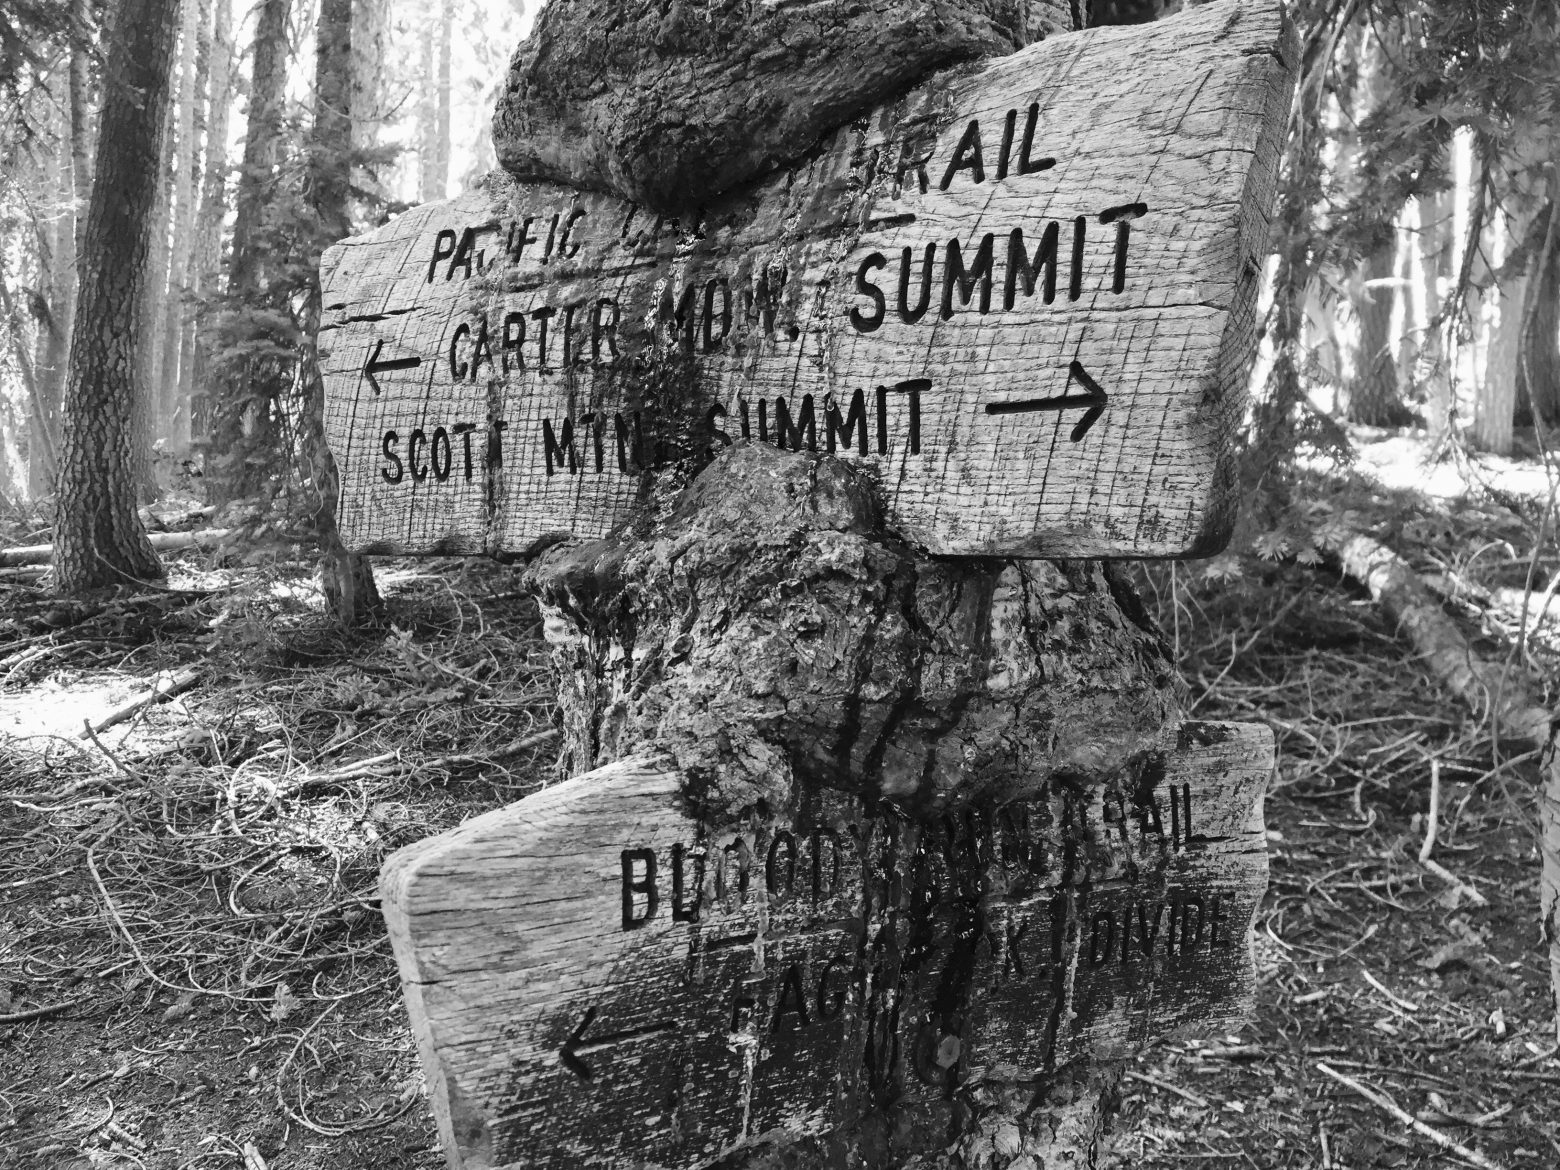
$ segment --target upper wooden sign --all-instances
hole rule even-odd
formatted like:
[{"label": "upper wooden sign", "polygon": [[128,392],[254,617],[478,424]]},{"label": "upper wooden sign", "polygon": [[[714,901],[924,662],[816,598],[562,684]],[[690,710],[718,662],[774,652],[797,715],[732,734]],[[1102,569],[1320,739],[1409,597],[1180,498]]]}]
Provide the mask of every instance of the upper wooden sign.
[{"label": "upper wooden sign", "polygon": [[632,513],[642,469],[746,439],[847,457],[875,471],[897,529],[938,555],[1177,556],[1215,552],[1227,538],[1233,483],[1231,444],[1254,346],[1254,309],[1297,50],[1276,0],[1222,0],[1158,24],[1071,34],[977,66],[952,70],[834,134],[809,162],[718,199],[685,222],[662,220],[614,197],[493,176],[455,201],[423,206],[325,252],[320,346],[328,398],[326,429],[341,472],[339,526],[349,548],[373,552],[520,552],[551,533],[598,538]]},{"label": "upper wooden sign", "polygon": [[681,812],[679,777],[642,760],[611,764],[395,853],[382,874],[383,903],[446,1152],[453,1167],[696,1167],[766,1135],[815,1135],[891,1105],[930,1105],[975,1082],[1030,1082],[1081,1058],[1119,1058],[1157,1034],[1250,1011],[1254,976],[1248,931],[1267,876],[1260,796],[1272,764],[1272,734],[1262,726],[1187,722],[1127,773],[1093,788],[1057,778],[1029,799],[971,805],[925,822],[826,791],[806,814],[711,828]]}]

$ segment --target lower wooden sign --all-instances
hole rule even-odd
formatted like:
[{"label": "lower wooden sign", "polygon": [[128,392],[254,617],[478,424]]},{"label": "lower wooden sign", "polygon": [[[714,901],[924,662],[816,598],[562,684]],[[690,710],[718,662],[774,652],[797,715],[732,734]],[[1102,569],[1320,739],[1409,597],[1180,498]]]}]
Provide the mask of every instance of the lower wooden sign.
[{"label": "lower wooden sign", "polygon": [[1077,1059],[1118,1057],[1156,1035],[1249,1012],[1254,976],[1248,933],[1268,873],[1260,800],[1273,757],[1271,733],[1262,726],[1185,722],[1127,773],[1092,787],[1053,777],[1032,798],[972,805],[914,821],[890,805],[825,791],[805,814],[711,828],[682,812],[679,776],[644,758],[613,763],[394,854],[383,871],[382,899],[447,1156],[454,1167],[700,1166],[764,1136],[820,1133],[892,1104],[944,1097],[970,1082],[1033,1080]]}]

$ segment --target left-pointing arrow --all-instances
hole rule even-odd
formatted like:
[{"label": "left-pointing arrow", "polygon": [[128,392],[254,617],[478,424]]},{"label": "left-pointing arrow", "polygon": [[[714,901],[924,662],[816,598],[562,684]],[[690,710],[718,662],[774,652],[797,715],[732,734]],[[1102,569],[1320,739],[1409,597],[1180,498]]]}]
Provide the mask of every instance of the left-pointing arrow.
[{"label": "left-pointing arrow", "polygon": [[596,1007],[586,1008],[584,1016],[560,1049],[560,1062],[586,1082],[594,1079],[593,1070],[580,1057],[584,1054],[600,1050],[622,1041],[658,1033],[673,1028],[673,1023],[663,1022],[613,1033],[601,1034],[589,1040],[585,1040],[585,1033],[596,1017]]},{"label": "left-pointing arrow", "polygon": [[382,339],[376,339],[363,369],[364,375],[376,394],[381,393],[381,388],[375,377],[376,374],[394,370],[417,368],[421,363],[421,358],[413,357],[381,360],[380,356],[384,343]]}]

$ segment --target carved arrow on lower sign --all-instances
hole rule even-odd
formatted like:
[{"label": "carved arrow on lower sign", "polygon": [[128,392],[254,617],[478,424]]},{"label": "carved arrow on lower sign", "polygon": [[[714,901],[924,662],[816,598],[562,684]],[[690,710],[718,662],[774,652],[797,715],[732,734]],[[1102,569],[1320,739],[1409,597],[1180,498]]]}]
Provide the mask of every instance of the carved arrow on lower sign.
[{"label": "carved arrow on lower sign", "polygon": [[1069,368],[1069,384],[1075,380],[1085,389],[1083,394],[1066,394],[1049,398],[987,403],[985,410],[987,414],[998,415],[1039,411],[1059,411],[1072,408],[1087,408],[1086,412],[1073,429],[1069,437],[1072,442],[1080,442],[1103,413],[1108,403],[1108,396],[1101,386],[1090,376],[1079,361],[1073,359]]},{"label": "carved arrow on lower sign", "polygon": [[382,392],[374,374],[394,370],[416,368],[421,364],[421,358],[415,357],[381,360],[379,356],[384,344],[383,339],[377,339],[370,353],[363,369],[363,373],[376,395]]},{"label": "carved arrow on lower sign", "polygon": [[592,1068],[579,1058],[583,1054],[600,1050],[622,1041],[663,1032],[672,1028],[673,1023],[665,1022],[613,1033],[601,1034],[587,1041],[583,1036],[596,1017],[597,1008],[591,1007],[586,1009],[584,1016],[560,1049],[560,1059],[564,1066],[585,1081],[594,1080]]}]

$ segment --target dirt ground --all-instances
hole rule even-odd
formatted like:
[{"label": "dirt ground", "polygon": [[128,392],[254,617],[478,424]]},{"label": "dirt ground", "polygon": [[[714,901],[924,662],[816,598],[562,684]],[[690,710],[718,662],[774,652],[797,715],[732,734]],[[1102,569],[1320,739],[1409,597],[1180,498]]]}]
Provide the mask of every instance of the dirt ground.
[{"label": "dirt ground", "polygon": [[[379,863],[390,850],[533,790],[553,776],[550,689],[535,611],[502,567],[470,561],[379,562],[390,626],[372,638],[343,640],[325,618],[309,564],[283,549],[224,567],[220,558],[184,557],[164,591],[66,605],[22,579],[0,583],[0,1166],[389,1170],[442,1165],[373,890]],[[1560,1060],[1537,925],[1536,756],[1521,745],[1495,745],[1484,720],[1429,679],[1367,596],[1300,539],[1247,534],[1218,562],[1139,570],[1144,590],[1177,646],[1198,716],[1269,722],[1279,737],[1281,763],[1267,806],[1273,880],[1254,931],[1260,977],[1256,1017],[1239,1030],[1161,1043],[1141,1054],[1124,1079],[1115,1156],[1122,1167],[1560,1167]],[[1447,604],[1477,648],[1498,660],[1512,651],[1525,585],[1559,571],[1553,541],[1533,559],[1543,500],[1493,488],[1436,496],[1362,477],[1317,479],[1311,509],[1383,538],[1422,572],[1451,582]],[[195,670],[189,689],[91,737],[82,732],[166,671]],[[1559,679],[1560,604],[1526,618],[1529,665]],[[1441,801],[1433,855],[1452,881],[1419,864],[1434,771]],[[1441,1136],[1439,1144],[1392,1114],[1390,1103]]]}]

